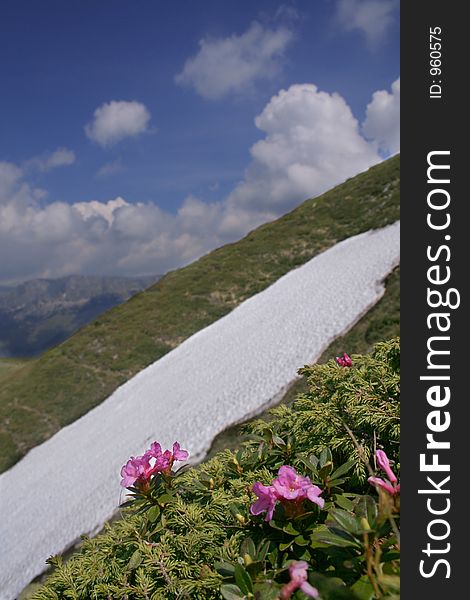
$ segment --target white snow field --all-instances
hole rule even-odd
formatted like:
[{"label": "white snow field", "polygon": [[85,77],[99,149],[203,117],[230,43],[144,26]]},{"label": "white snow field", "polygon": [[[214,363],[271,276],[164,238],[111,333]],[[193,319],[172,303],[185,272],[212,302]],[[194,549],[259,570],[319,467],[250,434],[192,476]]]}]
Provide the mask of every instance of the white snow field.
[{"label": "white snow field", "polygon": [[351,327],[383,294],[384,288],[381,282],[399,262],[399,226],[399,222],[379,230],[370,231],[341,242],[281,278],[267,289],[247,300],[229,314],[192,336],[175,349],[139,373],[119,388],[100,405],[31,451],[11,469],[0,476],[1,517],[0,522],[0,599],[11,600],[37,575],[45,569],[45,560],[51,555],[61,552],[82,534],[95,532],[114,513],[121,499],[120,469],[130,455],[140,454],[156,439],[168,448],[176,440],[189,450],[193,460],[204,455],[216,434],[231,424],[255,413],[278,397],[285,387],[296,378],[297,369],[316,360],[331,341]]}]

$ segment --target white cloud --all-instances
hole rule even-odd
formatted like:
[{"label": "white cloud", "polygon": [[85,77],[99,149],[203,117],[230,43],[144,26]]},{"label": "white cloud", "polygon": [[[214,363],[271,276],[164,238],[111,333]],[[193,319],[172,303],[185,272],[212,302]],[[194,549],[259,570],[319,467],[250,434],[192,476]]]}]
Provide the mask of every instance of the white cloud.
[{"label": "white cloud", "polygon": [[256,81],[271,79],[279,73],[281,66],[284,51],[293,38],[292,32],[287,27],[281,27],[275,30],[267,29],[255,21],[241,36],[234,34],[227,38],[209,39],[202,39],[199,43],[199,50],[197,54],[186,61],[182,71],[175,76],[175,81],[180,84],[193,87],[198,94],[205,98],[213,100],[221,98],[229,94],[249,91]]},{"label": "white cloud", "polygon": [[61,147],[52,152],[41,155],[28,160],[23,167],[28,168],[32,168],[44,172],[51,170],[58,167],[72,165],[76,160],[75,152],[65,147]]},{"label": "white cloud", "polygon": [[368,42],[371,46],[375,46],[384,40],[389,28],[392,24],[394,19],[394,12],[398,5],[398,0],[338,0],[336,10],[336,19],[340,26],[347,31],[352,31],[357,30],[364,34]]},{"label": "white cloud", "polygon": [[291,208],[302,199],[321,193],[335,184],[381,160],[373,147],[360,135],[358,123],[344,99],[339,94],[331,94],[321,91],[313,84],[292,85],[288,90],[283,90],[273,97],[255,121],[258,128],[265,132],[265,137],[253,145],[251,152],[253,159],[246,172],[244,180],[238,184],[227,200],[227,228],[234,229],[238,217],[242,225],[258,214],[257,222],[275,217]]},{"label": "white cloud", "polygon": [[125,170],[125,168],[119,159],[117,160],[105,163],[96,173],[96,177],[107,177],[121,172]]},{"label": "white cloud", "polygon": [[73,206],[80,214],[83,218],[86,221],[95,217],[101,217],[105,219],[110,226],[113,222],[114,218],[114,212],[119,208],[126,206],[132,206],[123,199],[124,198],[118,197],[105,203],[96,201],[80,202],[74,203]]},{"label": "white cloud", "polygon": [[55,277],[73,273],[135,275],[139,274],[162,273],[190,262],[213,248],[237,239],[260,224],[284,214],[305,199],[314,196],[379,161],[378,147],[385,144],[386,131],[389,148],[393,128],[387,126],[387,110],[395,114],[399,82],[394,82],[391,93],[377,91],[369,105],[364,128],[374,140],[368,142],[361,134],[359,125],[345,100],[339,94],[322,92],[313,84],[294,85],[274,95],[254,122],[265,136],[251,147],[251,159],[243,178],[228,196],[216,202],[209,203],[192,196],[186,198],[175,215],[150,202],[131,203],[120,197],[104,202],[94,200],[69,204],[62,202],[45,203],[42,192],[28,184],[25,171],[11,163],[0,163],[0,257],[0,282],[19,280],[35,277]]},{"label": "white cloud", "polygon": [[399,151],[400,147],[400,80],[399,78],[392,83],[391,89],[391,93],[385,90],[376,91],[373,95],[372,100],[368,105],[366,111],[366,118],[363,125],[363,131],[366,137],[376,141],[380,149],[387,154],[394,154]]},{"label": "white cloud", "polygon": [[148,125],[151,117],[150,113],[143,103],[135,101],[115,101],[113,100],[98,107],[94,112],[94,117],[92,121],[85,126],[86,135],[92,140],[104,147],[112,145],[128,137],[134,137],[149,130]]},{"label": "white cloud", "polygon": [[21,169],[12,163],[6,162],[0,162],[0,203],[5,201],[12,192],[13,188],[22,177],[22,173]]}]

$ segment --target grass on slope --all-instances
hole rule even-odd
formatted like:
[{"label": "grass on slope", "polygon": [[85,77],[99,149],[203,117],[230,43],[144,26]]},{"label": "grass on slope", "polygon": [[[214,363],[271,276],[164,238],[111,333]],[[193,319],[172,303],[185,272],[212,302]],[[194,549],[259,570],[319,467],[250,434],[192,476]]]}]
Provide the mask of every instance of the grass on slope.
[{"label": "grass on slope", "polygon": [[314,199],[308,200],[284,217],[256,229],[239,242],[219,248],[186,267],[169,273],[156,284],[124,304],[109,311],[60,345],[28,364],[2,386],[0,393],[0,471],[10,467],[33,446],[45,440],[62,427],[78,418],[97,405],[133,375],[171,350],[192,334],[223,316],[244,300],[266,288],[284,274],[340,241],[354,235],[395,222],[399,217],[399,156],[395,156]]},{"label": "grass on slope", "polygon": [[3,385],[7,378],[12,376],[19,369],[24,366],[26,361],[22,359],[0,358],[0,385]]}]

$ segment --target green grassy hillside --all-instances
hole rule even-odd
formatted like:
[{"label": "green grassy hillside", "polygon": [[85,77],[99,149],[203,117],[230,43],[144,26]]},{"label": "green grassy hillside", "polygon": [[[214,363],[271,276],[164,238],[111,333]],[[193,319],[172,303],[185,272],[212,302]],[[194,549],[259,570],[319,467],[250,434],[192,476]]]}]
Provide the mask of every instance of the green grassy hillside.
[{"label": "green grassy hillside", "polygon": [[109,311],[66,341],[20,369],[1,386],[0,394],[0,469],[4,470],[13,464],[32,447],[48,438],[60,428],[76,419],[98,404],[133,375],[175,347],[192,334],[223,316],[244,300],[267,287],[284,274],[341,240],[370,229],[382,227],[399,219],[399,157],[395,156],[314,199],[308,200],[288,214],[274,222],[261,226],[236,243],[227,245],[210,253],[187,267],[169,273],[153,286],[124,304]]},{"label": "green grassy hillside", "polygon": [[26,364],[26,360],[22,359],[0,358],[0,385],[4,385],[4,382],[16,372]]}]

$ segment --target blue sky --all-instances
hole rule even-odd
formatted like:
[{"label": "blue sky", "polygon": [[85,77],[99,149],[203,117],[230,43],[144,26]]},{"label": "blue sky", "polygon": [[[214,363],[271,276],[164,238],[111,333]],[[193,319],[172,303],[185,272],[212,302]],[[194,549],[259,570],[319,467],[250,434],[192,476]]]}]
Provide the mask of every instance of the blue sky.
[{"label": "blue sky", "polygon": [[0,283],[12,283],[34,277],[52,277],[75,273],[124,274],[131,275],[161,273],[191,261],[212,248],[241,237],[252,227],[281,215],[306,198],[313,196],[399,150],[399,17],[397,0],[328,0],[279,2],[255,0],[195,1],[55,0],[19,0],[3,4],[0,22],[0,88]]}]

